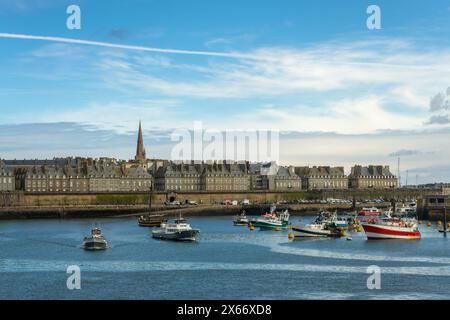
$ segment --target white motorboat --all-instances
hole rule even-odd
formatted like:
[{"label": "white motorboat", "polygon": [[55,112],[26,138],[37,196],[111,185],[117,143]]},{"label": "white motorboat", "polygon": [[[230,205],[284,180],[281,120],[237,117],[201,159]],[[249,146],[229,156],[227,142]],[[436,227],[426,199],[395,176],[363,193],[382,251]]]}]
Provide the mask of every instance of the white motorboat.
[{"label": "white motorboat", "polygon": [[184,241],[196,241],[196,237],[200,231],[198,229],[194,229],[187,223],[186,219],[180,217],[180,218],[173,220],[173,222],[163,222],[159,229],[152,231],[153,238],[165,240]]},{"label": "white motorboat", "polygon": [[87,250],[104,250],[108,248],[108,244],[106,240],[103,236],[100,229],[99,228],[95,228],[91,230],[91,235],[84,238],[83,244],[83,248]]}]

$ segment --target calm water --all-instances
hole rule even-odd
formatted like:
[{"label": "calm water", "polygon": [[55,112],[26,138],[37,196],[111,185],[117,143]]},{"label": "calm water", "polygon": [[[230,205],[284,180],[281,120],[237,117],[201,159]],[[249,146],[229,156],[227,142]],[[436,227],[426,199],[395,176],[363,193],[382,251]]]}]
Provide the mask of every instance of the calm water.
[{"label": "calm water", "polygon": [[[352,234],[353,242],[341,239],[306,240],[290,242],[287,238],[287,232],[272,232],[250,231],[244,227],[233,227],[230,216],[210,218],[190,218],[191,225],[202,229],[198,243],[179,243],[159,241],[151,238],[150,229],[138,227],[135,219],[124,219],[16,221],[0,222],[0,299],[7,299],[450,299],[450,241],[437,232],[435,227],[429,228],[422,226],[423,239],[419,241],[365,241],[363,234]],[[81,241],[94,225],[101,227],[112,248],[102,252],[86,252],[80,248]],[[369,265],[378,265],[382,268],[381,290],[367,290],[367,269]],[[67,275],[66,268],[70,265],[79,265],[81,269],[81,290],[68,290],[66,286]],[[307,222],[311,218],[304,218],[302,222]]]}]

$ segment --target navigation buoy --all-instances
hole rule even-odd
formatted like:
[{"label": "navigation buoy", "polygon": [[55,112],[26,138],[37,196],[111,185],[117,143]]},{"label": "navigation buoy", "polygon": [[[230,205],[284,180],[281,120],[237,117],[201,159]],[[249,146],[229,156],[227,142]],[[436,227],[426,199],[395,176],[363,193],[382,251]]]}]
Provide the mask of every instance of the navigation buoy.
[{"label": "navigation buoy", "polygon": [[277,227],[273,230],[277,231],[281,231],[281,228]]},{"label": "navigation buoy", "polygon": [[432,223],[431,225],[431,222],[428,222],[427,225],[427,227],[431,227]]},{"label": "navigation buoy", "polygon": [[251,232],[252,231],[254,230],[254,226],[252,224],[250,227]]},{"label": "navigation buoy", "polygon": [[292,240],[293,238],[294,240],[294,236],[293,233],[289,233],[288,235],[288,239]]},{"label": "navigation buoy", "polygon": [[417,222],[421,225],[423,222],[424,221],[420,220]]}]

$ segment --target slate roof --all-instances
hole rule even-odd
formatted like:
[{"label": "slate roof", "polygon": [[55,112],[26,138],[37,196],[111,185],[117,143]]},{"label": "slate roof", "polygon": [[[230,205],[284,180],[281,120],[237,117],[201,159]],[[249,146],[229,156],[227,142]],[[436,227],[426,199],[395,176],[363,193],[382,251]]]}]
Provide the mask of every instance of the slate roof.
[{"label": "slate roof", "polygon": [[396,177],[390,171],[390,170],[389,166],[374,165],[364,166],[359,166],[357,165],[353,167],[352,168],[350,176],[354,177],[355,176],[377,176],[392,177]]}]

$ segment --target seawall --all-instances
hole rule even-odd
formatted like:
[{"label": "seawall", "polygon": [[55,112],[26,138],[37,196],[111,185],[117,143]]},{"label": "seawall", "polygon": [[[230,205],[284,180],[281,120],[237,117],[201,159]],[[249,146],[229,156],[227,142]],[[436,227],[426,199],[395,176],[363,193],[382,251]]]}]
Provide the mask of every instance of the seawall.
[{"label": "seawall", "polygon": [[[154,212],[166,212],[171,209],[171,214],[183,213],[185,215],[235,215],[241,210],[241,206],[224,206],[219,204],[226,200],[235,200],[240,201],[247,198],[253,205],[245,209],[251,214],[259,214],[268,209],[270,203],[304,199],[318,199],[337,198],[350,200],[354,198],[358,200],[381,198],[388,200],[394,199],[399,201],[422,197],[423,195],[436,193],[436,190],[421,190],[398,189],[394,190],[335,190],[284,192],[201,192],[191,193],[155,192],[152,196],[152,204]],[[139,215],[148,211],[148,206],[150,195],[146,193],[119,193],[77,194],[29,194],[21,192],[0,193],[0,219],[62,218],[107,217],[134,215]],[[305,203],[301,204],[278,205],[279,209],[287,207],[293,215],[312,214],[322,208],[344,210],[351,210],[351,204],[337,204],[333,205],[316,203]],[[179,208],[175,207],[165,206],[164,202],[170,199],[176,199],[183,203],[187,200],[196,201],[199,205]],[[388,207],[389,203],[380,204],[363,203],[358,207],[374,205],[381,207]]]}]

